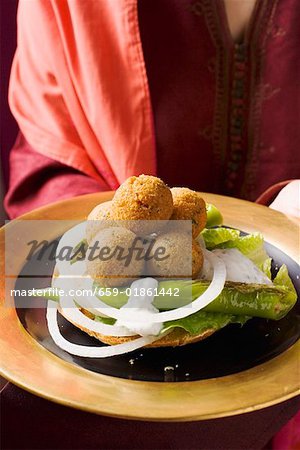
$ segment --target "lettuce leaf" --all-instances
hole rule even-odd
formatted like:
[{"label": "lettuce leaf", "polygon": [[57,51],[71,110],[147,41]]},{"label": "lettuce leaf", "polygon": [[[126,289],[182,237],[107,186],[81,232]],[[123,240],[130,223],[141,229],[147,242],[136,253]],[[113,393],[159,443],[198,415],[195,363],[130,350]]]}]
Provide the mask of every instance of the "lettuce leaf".
[{"label": "lettuce leaf", "polygon": [[[192,335],[198,335],[208,330],[213,329],[216,331],[222,328],[231,323],[236,323],[242,326],[252,317],[244,316],[237,316],[229,314],[219,313],[215,313],[203,311],[198,312],[185,318],[167,322],[164,323],[162,328],[161,333],[168,331],[175,328],[180,328],[184,330]],[[100,317],[96,315],[94,320],[107,324],[113,325],[116,321],[113,319]]]},{"label": "lettuce leaf", "polygon": [[272,280],[271,267],[272,262],[272,258],[268,257],[259,267],[262,272],[271,280]]},{"label": "lettuce leaf", "polygon": [[263,236],[259,233],[249,234],[250,235],[240,236],[233,240],[228,241],[221,244],[221,248],[236,248],[243,254],[253,262],[257,267],[261,268],[269,257],[265,249],[264,244],[264,240]]},{"label": "lettuce leaf", "polygon": [[214,329],[216,331],[222,328],[231,323],[237,323],[243,325],[251,317],[243,316],[236,316],[228,314],[220,313],[214,313],[203,311],[198,312],[185,318],[167,322],[164,324],[162,332],[178,327],[183,329],[192,335],[197,335],[202,333],[210,329]]},{"label": "lettuce leaf", "polygon": [[271,261],[264,247],[264,239],[261,233],[256,233],[241,236],[239,230],[222,227],[218,227],[216,228],[203,230],[202,234],[206,247],[210,250],[218,248],[235,248],[237,249],[248,258],[261,270],[270,278],[271,276],[270,268]]},{"label": "lettuce leaf", "polygon": [[237,239],[240,235],[240,231],[233,229],[223,227],[220,227],[216,228],[205,228],[202,232],[201,234],[204,240],[206,248],[210,250],[215,248],[221,244]]},{"label": "lettuce leaf", "polygon": [[286,265],[284,263],[280,268],[278,272],[273,281],[273,284],[277,286],[284,287],[288,290],[291,291],[297,298],[297,293],[292,281],[288,273],[288,269]]}]

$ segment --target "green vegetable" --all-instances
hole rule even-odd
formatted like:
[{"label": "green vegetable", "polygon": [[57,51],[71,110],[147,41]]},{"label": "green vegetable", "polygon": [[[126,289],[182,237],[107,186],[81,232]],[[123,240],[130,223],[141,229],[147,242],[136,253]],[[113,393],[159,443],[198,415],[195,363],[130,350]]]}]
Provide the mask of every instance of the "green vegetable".
[{"label": "green vegetable", "polygon": [[256,265],[260,268],[265,262],[269,258],[266,252],[264,245],[264,239],[262,235],[258,233],[254,233],[256,234],[251,234],[239,237],[233,240],[230,240],[220,245],[221,248],[236,248]]},{"label": "green vegetable", "polygon": [[278,272],[273,281],[273,283],[277,286],[284,286],[291,291],[295,293],[296,296],[297,294],[295,288],[289,275],[287,267],[284,263],[280,268]]},{"label": "green vegetable", "polygon": [[235,315],[248,315],[252,317],[259,317],[269,319],[278,320],[285,316],[290,311],[297,301],[297,295],[294,289],[292,290],[285,286],[261,285],[227,282],[221,294],[205,308],[206,311],[215,312],[226,312]]},{"label": "green vegetable", "polygon": [[[220,295],[202,311],[225,313],[238,316],[243,315],[254,317],[260,317],[270,319],[277,320],[286,315],[295,304],[297,299],[297,295],[293,286],[279,285],[262,285],[226,282],[223,290]],[[189,304],[192,295],[193,300],[199,297],[207,288],[210,282],[200,281],[172,281],[160,283],[159,287],[164,283],[168,283],[167,287],[173,283],[173,291],[175,286],[179,288],[180,296],[178,297],[159,296],[155,298],[153,304],[159,309],[164,310],[171,309]]]},{"label": "green vegetable", "polygon": [[220,212],[213,204],[207,203],[206,204],[207,220],[206,227],[208,228],[220,225],[222,225],[223,221],[223,218]]},{"label": "green vegetable", "polygon": [[103,324],[111,325],[115,324],[116,320],[117,319],[115,319],[108,317],[95,316],[94,320],[100,322],[105,323]]},{"label": "green vegetable", "polygon": [[235,248],[237,249],[268,275],[270,267],[270,261],[265,249],[263,236],[259,233],[249,234],[241,237],[239,230],[221,227],[210,229],[204,229],[201,234],[205,242],[206,247],[210,250],[217,248]]},{"label": "green vegetable", "polygon": [[[219,329],[230,323],[237,323],[244,324],[250,317],[259,317],[269,319],[278,320],[285,316],[297,302],[297,294],[288,273],[288,268],[284,264],[277,273],[272,285],[262,285],[226,282],[223,290],[219,296],[204,309],[185,318],[165,323],[163,331],[176,327],[182,328],[191,334],[196,335],[211,328]],[[210,249],[219,248],[236,248],[253,262],[271,279],[271,260],[265,251],[263,236],[259,233],[241,236],[239,230],[222,227],[217,228],[205,229],[202,234],[206,247]],[[160,310],[168,310],[187,305],[204,293],[209,285],[208,281],[169,280],[160,282],[157,290],[158,294],[154,299],[153,305]],[[105,288],[105,293],[112,293],[101,297],[100,292],[104,289],[95,283],[94,286],[99,289],[99,298],[108,305],[119,308],[126,304],[128,300],[128,291],[124,288],[115,289]],[[221,222],[222,218],[218,210],[212,205],[207,205],[208,211],[208,219],[207,226],[213,226]],[[42,291],[40,296],[54,300],[59,301],[58,296],[54,295],[53,290],[49,288]],[[96,316],[95,320],[112,325],[116,320],[109,318],[104,318]],[[75,249],[80,248],[79,244]]]},{"label": "green vegetable", "polygon": [[222,328],[231,323],[237,323],[243,325],[250,318],[245,316],[236,316],[228,314],[216,313],[212,313],[204,311],[200,311],[185,318],[167,322],[165,323],[161,332],[168,331],[173,328],[178,328],[178,327],[183,329],[192,335],[198,335],[210,329],[214,329],[216,331]]},{"label": "green vegetable", "polygon": [[[163,332],[176,327],[182,328],[192,335],[197,335],[209,329],[218,330],[231,323],[237,323],[242,325],[252,317],[259,317],[269,319],[278,320],[285,316],[295,304],[297,300],[297,294],[288,274],[287,268],[283,265],[274,280],[274,285],[259,285],[227,282],[221,294],[211,303],[204,309],[185,318],[164,323]],[[193,300],[206,290],[209,283],[198,281],[191,282],[187,281],[169,281],[159,283],[159,288],[163,287],[166,289],[173,285],[172,290],[176,285],[180,292],[180,298],[175,297],[161,296],[156,297],[153,303],[158,309],[163,310],[170,309],[170,301],[173,308],[189,304],[192,289]],[[127,300],[124,296],[122,304],[125,304]],[[103,319],[97,317],[97,320],[103,321]]]},{"label": "green vegetable", "polygon": [[[165,322],[162,329],[161,333],[168,331],[175,328],[181,328],[183,329],[192,335],[198,335],[208,330],[213,329],[216,331],[222,328],[231,323],[236,323],[242,325],[244,325],[251,317],[243,316],[236,316],[228,314],[207,312],[208,311],[200,311],[186,318]],[[95,320],[103,323],[112,325],[116,322],[115,319],[105,318],[99,316],[95,316]]]},{"label": "green vegetable", "polygon": [[[192,335],[198,335],[208,330],[212,329],[216,331],[224,327],[229,324],[234,323],[240,324],[241,326],[245,324],[251,317],[243,316],[236,316],[228,314],[207,312],[208,311],[198,311],[198,312],[189,316],[185,318],[171,321],[165,322],[161,331],[163,333],[172,329],[177,328],[181,328],[183,329]],[[106,324],[113,325],[117,320],[109,318],[104,318],[99,316],[95,316],[94,320]]]},{"label": "green vegetable", "polygon": [[[270,258],[269,257],[260,265],[260,269],[271,281],[272,277],[271,272],[271,268],[272,258]],[[289,276],[288,277],[289,279]],[[284,286],[284,283],[283,284]]]},{"label": "green vegetable", "polygon": [[[287,267],[283,264],[274,280],[274,285],[258,285],[227,282],[220,296],[204,309],[185,318],[167,322],[163,326],[162,332],[178,327],[183,329],[192,335],[198,335],[210,329],[218,330],[231,323],[237,323],[242,325],[252,317],[257,317],[278,320],[285,316],[297,301],[297,295],[288,273]],[[166,290],[170,288],[174,289],[175,285],[180,291],[180,297],[157,296],[153,302],[156,307],[162,310],[170,309],[170,302],[172,302],[172,308],[185,305],[190,302],[191,290],[194,299],[198,297],[207,287],[209,283],[197,281],[192,282],[186,281],[167,281],[159,283],[159,289],[163,288]],[[112,300],[109,304],[115,303],[116,307],[120,307],[120,299],[124,305],[128,299],[122,292],[118,298],[119,302],[117,306],[116,297],[108,297]],[[96,316],[95,320],[110,324],[116,323],[114,319],[104,318]]]},{"label": "green vegetable", "polygon": [[215,248],[221,244],[237,239],[240,235],[240,231],[233,229],[223,227],[220,227],[216,228],[205,228],[202,232],[201,234],[204,240],[206,248],[210,250]]},{"label": "green vegetable", "polygon": [[[285,316],[295,304],[297,299],[297,294],[288,275],[286,267],[283,265],[274,281],[274,285],[262,285],[226,282],[223,290],[220,295],[202,311],[217,313],[224,313],[237,316],[243,316],[260,317],[269,319],[278,320]],[[154,297],[153,305],[160,310],[167,310],[186,305],[201,295],[207,288],[210,282],[202,281],[171,280],[160,282],[158,288],[158,296]],[[113,295],[113,289],[106,289],[106,292],[111,292],[111,296],[101,296],[102,301],[111,306],[118,308],[126,304],[128,297],[126,294],[126,289],[123,288],[118,290],[117,295]],[[165,292],[169,289],[174,293],[177,288],[179,296],[171,295],[162,295],[163,288]],[[43,296],[49,298],[49,290],[45,290]],[[284,282],[283,286],[280,282]]]},{"label": "green vegetable", "polygon": [[71,265],[75,263],[79,260],[84,260],[88,248],[88,244],[86,239],[82,239],[75,247],[73,250],[74,250],[74,254],[70,262]]}]

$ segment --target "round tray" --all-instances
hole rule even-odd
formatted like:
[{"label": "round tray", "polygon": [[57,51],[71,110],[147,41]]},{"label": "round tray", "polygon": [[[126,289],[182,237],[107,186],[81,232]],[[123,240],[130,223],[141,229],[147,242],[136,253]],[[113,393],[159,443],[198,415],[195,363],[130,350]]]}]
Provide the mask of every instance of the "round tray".
[{"label": "round tray", "polygon": [[[14,288],[15,279],[5,278],[4,265],[4,227],[0,231],[0,265],[1,275],[0,298],[0,374],[22,388],[50,400],[87,411],[122,418],[159,421],[180,421],[199,420],[233,415],[252,411],[284,401],[300,393],[300,376],[299,369],[300,339],[279,355],[263,363],[249,369],[225,376],[194,381],[176,382],[159,382],[137,381],[96,373],[64,360],[46,349],[23,328],[15,309],[4,305],[6,288]],[[265,207],[237,199],[210,194],[203,193],[204,200],[213,203],[222,211],[225,225],[237,228],[245,232],[262,232],[267,242],[299,264],[299,222],[282,214]],[[66,231],[66,220],[84,220],[91,209],[97,204],[109,200],[113,193],[101,193],[82,196],[66,201],[58,202],[25,215],[20,219],[29,220],[57,220],[56,225],[49,232],[48,240],[56,238]],[[21,250],[15,257],[20,273],[25,261],[25,253]]]}]

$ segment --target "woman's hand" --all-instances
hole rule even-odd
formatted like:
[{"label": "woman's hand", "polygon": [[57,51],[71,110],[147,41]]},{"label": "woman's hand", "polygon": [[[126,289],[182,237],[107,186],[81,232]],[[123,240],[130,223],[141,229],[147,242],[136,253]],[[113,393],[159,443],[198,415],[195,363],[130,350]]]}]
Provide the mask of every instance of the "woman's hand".
[{"label": "woman's hand", "polygon": [[296,217],[300,220],[300,180],[294,180],[284,187],[277,196],[274,201],[270,204],[270,208],[271,208],[289,215]]}]

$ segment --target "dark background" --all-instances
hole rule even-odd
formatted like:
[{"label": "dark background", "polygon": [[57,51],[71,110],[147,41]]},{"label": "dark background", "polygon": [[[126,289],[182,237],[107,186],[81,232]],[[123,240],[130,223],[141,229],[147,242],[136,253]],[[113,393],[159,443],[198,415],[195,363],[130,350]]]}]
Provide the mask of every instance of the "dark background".
[{"label": "dark background", "polygon": [[8,104],[8,84],[11,65],[16,46],[16,15],[18,0],[0,0],[0,64],[1,82],[0,86],[1,92],[1,105],[0,109],[1,113],[0,120],[1,120],[0,141],[0,150],[4,181],[4,186],[7,186],[8,178],[8,158],[9,152],[16,138],[18,127],[13,117],[10,112]]},{"label": "dark background", "polygon": [[[18,129],[18,127],[9,109],[8,102],[8,84],[11,65],[16,46],[16,13],[18,0],[0,0],[0,89],[1,95],[0,118],[0,156],[1,160],[0,169],[0,183],[3,177],[3,188],[6,189],[8,182],[8,166],[9,152],[12,147],[16,137]],[[6,385],[7,381],[1,378],[0,379],[0,390]],[[5,219],[4,213],[0,210],[1,215],[0,222]]]}]

